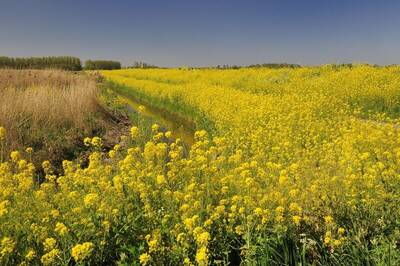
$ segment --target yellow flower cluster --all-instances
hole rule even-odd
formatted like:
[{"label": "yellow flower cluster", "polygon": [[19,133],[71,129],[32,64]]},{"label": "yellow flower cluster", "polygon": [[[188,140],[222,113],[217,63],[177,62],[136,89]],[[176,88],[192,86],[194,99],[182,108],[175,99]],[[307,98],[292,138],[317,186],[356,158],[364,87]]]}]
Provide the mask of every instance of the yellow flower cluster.
[{"label": "yellow flower cluster", "polygon": [[101,138],[100,138],[96,136],[92,138],[86,137],[84,140],[84,145],[87,146],[92,146],[96,148],[101,148],[102,146],[102,142]]},{"label": "yellow flower cluster", "polygon": [[79,263],[80,262],[81,262],[90,256],[93,251],[95,247],[93,243],[89,242],[84,242],[86,243],[75,245],[72,249],[71,254],[75,261]]},{"label": "yellow flower cluster", "polygon": [[68,233],[68,229],[63,223],[57,222],[54,230],[56,232],[61,236],[63,236],[67,234]]},{"label": "yellow flower cluster", "polygon": [[[53,249],[47,253],[44,254],[41,258],[41,263],[44,265],[52,265],[56,264],[58,258],[59,260],[61,253],[59,249]],[[31,258],[28,257],[29,261]]]}]

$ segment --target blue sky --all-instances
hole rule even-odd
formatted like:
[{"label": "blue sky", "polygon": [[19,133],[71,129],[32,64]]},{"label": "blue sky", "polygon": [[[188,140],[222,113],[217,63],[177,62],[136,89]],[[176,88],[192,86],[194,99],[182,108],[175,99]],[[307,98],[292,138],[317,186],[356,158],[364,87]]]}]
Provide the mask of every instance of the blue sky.
[{"label": "blue sky", "polygon": [[400,63],[400,1],[358,0],[266,0],[262,1],[250,0],[204,0],[200,1],[184,0],[143,1],[125,0],[0,0],[0,55],[16,56],[72,55],[85,59],[112,59],[119,60],[124,64],[140,61],[166,66],[237,64],[242,65],[269,62],[284,62],[306,64],[316,64],[350,62],[367,62],[375,64],[389,64]]}]

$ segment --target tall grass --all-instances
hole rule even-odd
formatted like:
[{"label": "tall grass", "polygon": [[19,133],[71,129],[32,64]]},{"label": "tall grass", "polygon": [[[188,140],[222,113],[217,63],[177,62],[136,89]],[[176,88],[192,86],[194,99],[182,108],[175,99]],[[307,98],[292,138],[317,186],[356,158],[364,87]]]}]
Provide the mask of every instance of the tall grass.
[{"label": "tall grass", "polygon": [[46,155],[53,157],[50,153],[54,153],[58,149],[64,153],[68,146],[73,146],[74,136],[80,131],[79,137],[89,132],[97,125],[88,122],[97,110],[97,93],[96,84],[93,79],[81,74],[72,74],[64,71],[44,70],[0,70],[0,124],[7,128],[7,136],[6,151],[17,150],[31,145],[35,150],[43,150],[40,159],[44,159]]},{"label": "tall grass", "polygon": [[8,87],[21,88],[25,88],[35,86],[48,86],[56,88],[66,88],[75,86],[76,87],[80,86],[81,88],[88,86],[88,85],[84,83],[91,83],[89,86],[93,87],[95,85],[92,79],[89,79],[88,77],[81,74],[73,73],[65,71],[57,70],[22,70],[2,69],[0,72],[0,90]]}]

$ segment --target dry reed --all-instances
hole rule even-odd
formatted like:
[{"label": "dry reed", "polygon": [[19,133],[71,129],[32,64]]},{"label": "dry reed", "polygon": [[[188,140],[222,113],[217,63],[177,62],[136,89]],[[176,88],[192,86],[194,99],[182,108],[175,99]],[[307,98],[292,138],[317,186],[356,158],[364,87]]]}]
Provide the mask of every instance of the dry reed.
[{"label": "dry reed", "polygon": [[97,107],[96,100],[97,95],[96,84],[94,80],[83,74],[76,74],[68,72],[51,70],[0,70],[0,125],[5,127],[8,131],[7,137],[9,149],[22,148],[23,145],[29,145],[31,141],[35,139],[35,135],[57,134],[57,132],[62,132],[71,128],[76,128],[84,130],[89,129],[86,121],[89,115],[95,112]]}]

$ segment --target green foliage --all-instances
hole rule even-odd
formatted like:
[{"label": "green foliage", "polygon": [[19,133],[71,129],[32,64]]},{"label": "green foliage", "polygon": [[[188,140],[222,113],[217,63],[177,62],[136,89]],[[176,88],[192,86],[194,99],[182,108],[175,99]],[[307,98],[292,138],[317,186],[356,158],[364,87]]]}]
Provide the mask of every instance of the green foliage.
[{"label": "green foliage", "polygon": [[76,57],[66,56],[37,57],[17,58],[8,57],[2,56],[4,57],[0,57],[0,68],[15,69],[59,69],[73,71],[78,71],[82,70],[81,62],[79,58]]},{"label": "green foliage", "polygon": [[87,70],[106,70],[121,69],[121,63],[117,61],[105,60],[87,60],[86,62],[85,60],[85,65],[84,69]]}]

